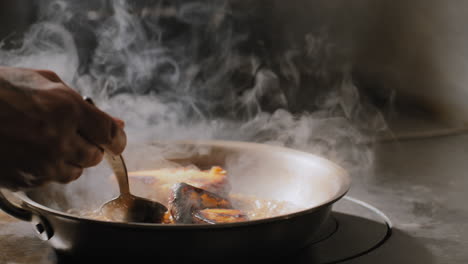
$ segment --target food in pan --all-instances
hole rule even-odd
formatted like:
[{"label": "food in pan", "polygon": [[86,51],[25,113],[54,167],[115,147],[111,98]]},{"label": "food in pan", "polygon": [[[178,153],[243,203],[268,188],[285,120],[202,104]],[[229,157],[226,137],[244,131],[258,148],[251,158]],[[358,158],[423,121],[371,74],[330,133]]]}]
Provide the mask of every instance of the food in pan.
[{"label": "food in pan", "polygon": [[[221,195],[227,194],[228,186],[227,174],[225,170],[217,165],[208,170],[201,170],[194,167],[168,168],[153,170],[134,171],[129,173],[129,183],[132,190],[136,195],[157,201],[167,205],[168,199],[171,193],[172,187],[176,184],[182,182],[207,191]],[[111,176],[111,180],[113,180],[115,176]]]},{"label": "food in pan", "polygon": [[207,223],[211,224],[226,223],[230,223],[246,221],[249,220],[247,216],[243,211],[235,209],[205,209],[194,212],[193,217],[194,223]]},{"label": "food in pan", "polygon": [[182,224],[204,224],[229,223],[245,221],[249,219],[246,213],[233,206],[227,194],[228,187],[227,174],[225,170],[219,166],[215,166],[208,170],[200,170],[196,168],[187,168],[165,169],[146,171],[129,172],[129,180],[132,187],[140,194],[150,198],[159,200],[166,204],[169,209],[164,219],[164,223],[169,224],[173,223]]},{"label": "food in pan", "polygon": [[[166,205],[168,209],[163,220],[162,224],[209,224],[232,223],[258,219],[276,216],[297,208],[290,203],[283,201],[263,200],[253,196],[235,193],[229,193],[228,174],[223,168],[216,166],[206,170],[201,170],[191,167],[129,172],[129,181],[133,192],[139,196],[154,200]],[[78,213],[82,216],[100,220],[111,221],[104,215],[100,214],[95,212]]]},{"label": "food in pan", "polygon": [[206,209],[233,209],[230,201],[214,193],[193,186],[182,182],[174,185],[168,202],[169,206],[169,211],[175,223],[179,223],[192,224],[197,222],[197,218],[194,217],[200,211]]}]

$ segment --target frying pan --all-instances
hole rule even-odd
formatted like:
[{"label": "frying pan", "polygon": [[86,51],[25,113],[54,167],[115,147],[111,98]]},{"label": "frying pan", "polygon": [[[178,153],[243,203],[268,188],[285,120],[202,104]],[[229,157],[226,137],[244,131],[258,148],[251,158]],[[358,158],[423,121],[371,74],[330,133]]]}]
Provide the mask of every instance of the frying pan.
[{"label": "frying pan", "polygon": [[52,246],[60,256],[82,257],[99,256],[160,256],[164,255],[193,257],[200,256],[287,256],[309,244],[327,219],[334,203],[345,195],[350,186],[350,178],[345,170],[327,159],[308,153],[282,147],[254,143],[227,141],[183,141],[154,144],[160,155],[179,164],[193,164],[203,168],[221,164],[228,172],[232,192],[252,195],[264,199],[274,199],[294,203],[302,209],[267,218],[237,223],[215,224],[180,224],[166,225],[160,224],[107,222],[76,216],[51,208],[48,203],[37,198],[44,194],[34,190],[14,193],[22,205],[18,206],[10,202],[0,191],[0,208],[9,214],[19,219],[31,222],[38,236]]}]

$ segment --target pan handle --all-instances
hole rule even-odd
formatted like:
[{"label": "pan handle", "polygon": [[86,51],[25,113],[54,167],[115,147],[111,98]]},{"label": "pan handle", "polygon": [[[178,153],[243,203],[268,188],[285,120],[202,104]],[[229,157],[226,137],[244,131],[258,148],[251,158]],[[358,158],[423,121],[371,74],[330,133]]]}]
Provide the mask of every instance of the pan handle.
[{"label": "pan handle", "polygon": [[0,188],[0,209],[6,213],[20,220],[27,221],[32,223],[37,236],[42,240],[46,241],[53,237],[54,232],[52,228],[48,221],[45,218],[38,214],[36,214],[29,210],[20,207],[15,205],[8,200],[4,195]]},{"label": "pan handle", "polygon": [[17,206],[10,202],[4,195],[0,189],[0,209],[4,211],[6,213],[14,217],[24,221],[31,221],[32,219],[33,214],[32,212]]}]

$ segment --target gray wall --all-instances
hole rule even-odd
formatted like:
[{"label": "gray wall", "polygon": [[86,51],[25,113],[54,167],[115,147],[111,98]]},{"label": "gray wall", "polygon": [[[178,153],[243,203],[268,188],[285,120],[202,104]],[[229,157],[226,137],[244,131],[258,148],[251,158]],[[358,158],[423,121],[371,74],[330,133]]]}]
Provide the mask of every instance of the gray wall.
[{"label": "gray wall", "polygon": [[300,34],[310,28],[320,25],[326,26],[338,45],[354,63],[354,67],[359,74],[365,78],[367,86],[372,93],[384,97],[389,96],[389,90],[394,90],[397,100],[416,108],[430,111],[442,118],[463,126],[468,120],[468,30],[468,1],[444,0],[357,0],[350,1],[342,0],[291,0],[289,1],[276,1],[274,6],[278,25],[286,24],[294,32]]},{"label": "gray wall", "polygon": [[393,1],[381,0],[382,5],[376,10],[375,23],[363,38],[362,45],[357,49],[356,58],[357,66],[364,72],[378,80],[382,87],[394,87],[401,96],[415,98],[418,102],[422,102],[444,118],[463,125],[468,119],[468,87],[467,83],[468,73],[468,1],[419,0],[405,1],[401,0]]}]

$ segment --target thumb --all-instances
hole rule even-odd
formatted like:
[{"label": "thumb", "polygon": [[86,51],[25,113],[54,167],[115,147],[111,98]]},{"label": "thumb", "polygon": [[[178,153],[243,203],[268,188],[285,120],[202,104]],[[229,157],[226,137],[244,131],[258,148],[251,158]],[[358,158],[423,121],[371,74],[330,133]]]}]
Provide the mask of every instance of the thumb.
[{"label": "thumb", "polygon": [[84,101],[83,111],[79,126],[80,134],[88,140],[97,145],[109,151],[115,155],[118,155],[122,153],[126,146],[127,139],[126,138],[126,134],[123,129],[125,124],[122,120],[112,117],[91,104]]}]

